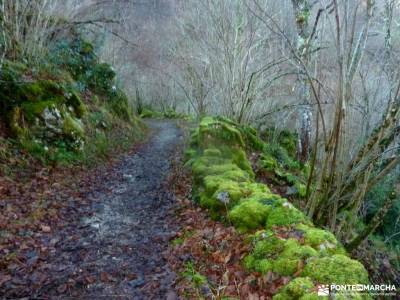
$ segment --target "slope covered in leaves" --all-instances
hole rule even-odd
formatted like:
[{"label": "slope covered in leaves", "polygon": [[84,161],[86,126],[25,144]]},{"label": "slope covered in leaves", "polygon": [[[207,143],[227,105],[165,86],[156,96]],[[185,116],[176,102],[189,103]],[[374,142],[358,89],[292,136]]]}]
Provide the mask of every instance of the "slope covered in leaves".
[{"label": "slope covered in leaves", "polygon": [[[265,184],[257,183],[252,169],[246,154],[246,150],[258,150],[264,153],[263,158],[268,157],[271,167],[276,163],[269,153],[268,146],[258,139],[253,129],[238,125],[226,119],[205,117],[192,135],[187,165],[191,167],[194,184],[194,199],[203,207],[208,209],[213,217],[234,225],[239,231],[247,234],[252,244],[251,250],[242,262],[248,270],[263,274],[273,273],[293,279],[279,291],[273,299],[318,299],[315,287],[319,284],[368,284],[368,274],[361,263],[350,258],[333,234],[325,230],[316,228],[304,214],[287,200],[272,192]],[[354,299],[369,299],[369,296],[359,294],[350,296]],[[301,190],[300,183],[295,184]]]}]

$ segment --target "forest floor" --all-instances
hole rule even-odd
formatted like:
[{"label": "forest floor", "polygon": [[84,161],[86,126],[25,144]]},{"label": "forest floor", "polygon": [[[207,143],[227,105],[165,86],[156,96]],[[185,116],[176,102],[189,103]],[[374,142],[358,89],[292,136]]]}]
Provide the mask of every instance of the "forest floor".
[{"label": "forest floor", "polygon": [[[0,272],[0,299],[26,298],[33,299],[178,299],[173,287],[176,276],[167,263],[169,241],[175,236],[178,229],[174,206],[176,202],[169,186],[168,178],[180,156],[183,140],[183,132],[175,121],[162,120],[147,122],[151,132],[148,140],[133,151],[112,164],[98,168],[83,176],[80,172],[65,174],[45,174],[26,184],[17,188],[6,182],[2,185],[0,206],[13,212],[1,216],[0,221],[2,236],[0,250],[2,256]],[[38,193],[50,200],[45,207],[47,218],[33,218],[33,222],[11,222],[12,216],[24,215],[24,199],[38,198]],[[15,207],[8,207],[13,199],[20,204]]]}]

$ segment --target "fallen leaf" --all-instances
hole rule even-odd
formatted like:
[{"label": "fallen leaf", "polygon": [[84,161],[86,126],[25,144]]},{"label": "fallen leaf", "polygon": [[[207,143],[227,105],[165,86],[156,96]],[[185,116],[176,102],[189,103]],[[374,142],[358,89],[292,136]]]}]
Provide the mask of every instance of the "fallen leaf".
[{"label": "fallen leaf", "polygon": [[6,282],[11,280],[13,278],[9,275],[0,274],[0,286],[1,286]]},{"label": "fallen leaf", "polygon": [[68,288],[66,284],[63,284],[59,286],[58,287],[57,289],[58,293],[62,294],[66,292],[67,288]]},{"label": "fallen leaf", "polygon": [[97,279],[93,276],[87,276],[85,279],[88,284],[93,284],[96,280]]},{"label": "fallen leaf", "polygon": [[250,300],[259,300],[260,298],[258,294],[256,293],[250,293],[249,292],[248,297],[247,299]]},{"label": "fallen leaf", "polygon": [[105,272],[101,272],[100,275],[100,280],[103,282],[108,282],[110,281],[109,276],[109,274]]},{"label": "fallen leaf", "polygon": [[51,227],[46,225],[41,225],[41,230],[46,233],[52,232],[51,231]]}]

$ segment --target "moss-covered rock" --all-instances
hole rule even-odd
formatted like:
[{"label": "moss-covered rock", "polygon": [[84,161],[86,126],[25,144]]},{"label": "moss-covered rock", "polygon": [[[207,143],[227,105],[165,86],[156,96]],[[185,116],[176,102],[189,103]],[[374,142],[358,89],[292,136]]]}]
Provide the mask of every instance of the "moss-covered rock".
[{"label": "moss-covered rock", "polygon": [[273,300],[285,300],[306,299],[314,299],[314,295],[318,300],[318,297],[314,289],[315,286],[312,280],[308,277],[300,277],[292,280],[289,284],[285,286],[280,290],[278,294],[273,297]]},{"label": "moss-covered rock", "polygon": [[281,206],[274,209],[269,215],[266,224],[266,228],[270,228],[274,226],[289,226],[298,224],[302,223],[307,224],[311,224],[310,220],[300,211],[287,201]]},{"label": "moss-covered rock", "polygon": [[339,243],[335,237],[331,232],[321,229],[316,228],[312,226],[301,224],[295,227],[303,233],[304,243],[310,246],[319,251],[322,255],[327,254],[345,254],[345,250]]},{"label": "moss-covered rock", "polygon": [[259,162],[261,167],[275,174],[277,178],[284,180],[295,188],[299,196],[305,196],[306,190],[302,167],[292,156],[293,146],[290,135],[285,146],[256,145],[259,141],[256,133],[250,128],[246,128],[226,119],[208,117],[201,120],[199,128],[192,133],[187,165],[191,167],[194,178],[195,198],[199,199],[201,205],[210,209],[212,216],[224,216],[241,232],[265,228],[252,235],[251,240],[253,247],[251,253],[245,257],[243,263],[247,269],[264,274],[271,272],[284,276],[293,276],[301,274],[302,277],[294,279],[277,294],[273,299],[318,299],[313,286],[317,283],[332,283],[351,282],[364,283],[368,281],[367,273],[361,264],[345,256],[345,252],[333,235],[325,230],[315,228],[310,220],[305,215],[286,200],[274,194],[263,184],[255,183],[254,175],[245,153],[245,149],[261,149],[263,153]]},{"label": "moss-covered rock", "polygon": [[246,178],[237,178],[236,171],[231,175],[227,174],[236,178],[232,179],[228,179],[224,176],[218,175],[209,175],[204,178],[204,187],[201,192],[200,197],[200,204],[204,207],[217,211],[221,209],[226,212],[226,208],[231,208],[238,204],[240,200],[248,197],[256,193],[263,193],[268,192],[268,189],[263,185],[252,183]]},{"label": "moss-covered rock", "polygon": [[84,128],[82,123],[80,120],[73,117],[69,114],[66,114],[63,121],[63,130],[64,134],[71,136],[76,136],[82,138],[84,137]]},{"label": "moss-covered rock", "polygon": [[66,106],[67,104],[69,110],[75,114],[78,118],[81,118],[86,114],[87,110],[86,106],[83,102],[80,96],[77,91],[73,90],[69,90],[65,95],[66,99]]},{"label": "moss-covered rock", "polygon": [[211,145],[213,146],[225,144],[225,145],[234,146],[245,147],[245,143],[242,136],[240,131],[233,125],[226,122],[220,121],[211,117],[204,117],[199,125],[198,140],[203,148],[210,148],[207,146]]},{"label": "moss-covered rock", "polygon": [[273,271],[278,274],[285,276],[290,276],[297,272],[304,264],[308,258],[317,256],[317,251],[309,246],[302,246],[297,240],[293,239],[288,239],[285,243],[284,250],[280,254],[278,258],[273,262]]},{"label": "moss-covered rock", "polygon": [[367,272],[361,263],[344,255],[338,254],[320,258],[316,257],[310,260],[305,267],[302,274],[311,278],[322,284],[333,284],[331,283],[340,284],[367,284],[369,281]]},{"label": "moss-covered rock", "polygon": [[316,250],[309,246],[300,244],[296,239],[284,239],[277,237],[272,232],[267,232],[264,237],[255,244],[252,254],[247,257],[245,261],[246,268],[258,270],[261,262],[265,263],[267,259],[271,267],[268,271],[272,271],[283,276],[289,276],[299,271],[300,269],[310,257],[316,257],[318,254]]},{"label": "moss-covered rock", "polygon": [[[272,208],[273,207],[262,203],[257,199],[244,199],[241,203],[233,208],[229,213],[229,218],[232,223],[241,231],[245,231],[258,228],[263,224],[264,224]],[[266,199],[268,196],[266,193]]]}]

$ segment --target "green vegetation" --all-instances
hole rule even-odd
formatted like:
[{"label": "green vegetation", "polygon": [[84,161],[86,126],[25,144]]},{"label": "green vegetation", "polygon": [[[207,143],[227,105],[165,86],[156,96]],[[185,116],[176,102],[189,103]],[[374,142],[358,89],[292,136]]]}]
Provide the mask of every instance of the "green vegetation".
[{"label": "green vegetation", "polygon": [[41,64],[25,63],[7,60],[3,63],[0,81],[0,121],[4,124],[8,145],[3,151],[14,151],[11,149],[21,149],[28,155],[40,160],[45,163],[68,164],[79,162],[92,163],[99,158],[105,158],[109,155],[111,150],[125,148],[142,135],[143,128],[135,115],[124,92],[118,88],[115,77],[115,73],[110,65],[100,62],[94,51],[93,46],[78,34],[73,32],[73,37],[60,41],[51,48]]},{"label": "green vegetation", "polygon": [[307,163],[303,165],[298,161],[296,159],[296,146],[297,136],[289,131],[283,131],[275,135],[272,129],[268,129],[263,132],[262,137],[268,142],[263,145],[260,157],[257,163],[256,173],[261,175],[268,174],[268,178],[272,179],[275,184],[283,186],[290,186],[291,194],[300,198],[306,197],[307,189],[307,181],[309,173],[309,167]]},{"label": "green vegetation", "polygon": [[200,287],[206,283],[207,283],[207,278],[203,275],[196,271],[194,266],[192,262],[187,262],[185,265],[185,270],[184,270],[182,275],[188,280],[196,287]]},{"label": "green vegetation", "polygon": [[[294,279],[277,294],[274,299],[315,299],[314,287],[318,283],[368,283],[368,274],[360,263],[348,257],[345,251],[333,234],[325,230],[316,228],[304,214],[285,199],[272,193],[267,186],[255,182],[255,177],[245,152],[258,150],[263,152],[261,161],[268,161],[269,171],[286,172],[286,179],[292,176],[290,170],[306,171],[307,170],[291,157],[285,147],[269,146],[258,139],[256,133],[225,119],[206,117],[200,123],[199,127],[191,134],[191,148],[186,154],[188,159],[187,165],[191,167],[194,178],[194,198],[204,207],[209,209],[213,217],[232,223],[239,231],[246,232],[260,230],[250,236],[254,250],[243,260],[246,268],[263,274],[271,272],[284,276],[290,276]],[[295,186],[298,182],[297,177],[290,180]],[[361,299],[370,299],[367,295]],[[288,142],[289,148],[294,146]]]},{"label": "green vegetation", "polygon": [[300,277],[302,278],[297,278],[293,280],[281,290],[279,294],[275,295],[273,299],[275,300],[298,299],[304,300],[309,299],[309,300],[314,299],[318,300],[319,298],[314,290],[314,283],[310,278],[306,277]]},{"label": "green vegetation", "polygon": [[139,114],[141,118],[153,118],[158,119],[162,118],[171,119],[189,119],[189,116],[185,115],[186,114],[179,113],[172,109],[165,109],[167,110],[161,112],[153,109],[151,108],[145,107],[138,110],[138,114]]}]

